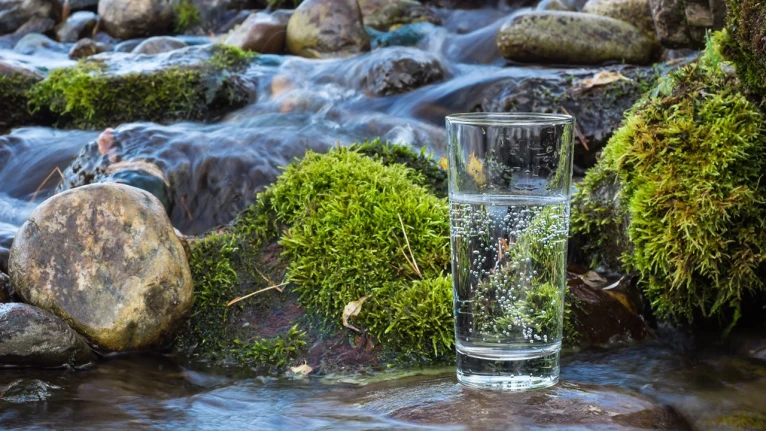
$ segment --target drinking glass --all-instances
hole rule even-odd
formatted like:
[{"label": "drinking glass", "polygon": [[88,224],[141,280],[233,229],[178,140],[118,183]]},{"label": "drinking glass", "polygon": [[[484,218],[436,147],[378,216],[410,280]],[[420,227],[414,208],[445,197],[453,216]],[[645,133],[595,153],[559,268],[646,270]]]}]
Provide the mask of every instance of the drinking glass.
[{"label": "drinking glass", "polygon": [[508,390],[524,390],[550,386],[558,382],[566,276],[565,272],[569,221],[575,119],[568,115],[525,113],[465,113],[446,117],[449,158],[449,188],[451,245],[458,380],[465,385],[480,388]]}]

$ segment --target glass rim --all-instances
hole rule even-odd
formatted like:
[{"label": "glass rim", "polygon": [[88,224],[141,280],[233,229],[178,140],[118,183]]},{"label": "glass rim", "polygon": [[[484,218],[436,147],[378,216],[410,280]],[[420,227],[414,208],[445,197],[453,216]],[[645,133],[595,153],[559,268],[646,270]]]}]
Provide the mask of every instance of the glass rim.
[{"label": "glass rim", "polygon": [[474,112],[470,113],[458,113],[445,116],[448,124],[454,124],[474,126],[518,126],[533,125],[537,126],[552,125],[560,125],[573,124],[575,120],[575,116],[563,114],[525,112]]}]

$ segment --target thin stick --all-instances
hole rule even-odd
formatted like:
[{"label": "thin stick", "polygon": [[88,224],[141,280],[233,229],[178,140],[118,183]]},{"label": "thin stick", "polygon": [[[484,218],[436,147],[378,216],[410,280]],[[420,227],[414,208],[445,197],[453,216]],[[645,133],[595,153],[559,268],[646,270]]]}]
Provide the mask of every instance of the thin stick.
[{"label": "thin stick", "polygon": [[275,283],[268,278],[256,268],[254,266],[253,269],[268,283],[273,284]]},{"label": "thin stick", "polygon": [[188,218],[189,220],[193,220],[193,218],[191,214],[185,201],[185,196],[181,196],[181,203],[185,210]]},{"label": "thin stick", "polygon": [[[578,139],[587,151],[590,151],[585,138],[584,134],[578,124],[575,124],[575,132]],[[571,115],[567,110],[567,109],[562,106],[561,109],[565,115]]]},{"label": "thin stick", "polygon": [[65,178],[63,174],[59,168],[58,167],[54,167],[54,168],[38,187],[30,200],[30,202],[34,202],[34,201],[38,195],[42,188],[53,175],[54,173],[58,172],[62,180],[62,181],[66,179]]},{"label": "thin stick", "polygon": [[397,213],[402,229],[409,252],[417,274],[422,278],[423,278],[413,254],[406,232],[401,216]]},{"label": "thin stick", "polygon": [[274,289],[282,293],[282,289],[280,289],[281,286],[285,286],[290,282],[286,282],[278,285],[270,286],[259,290],[249,294],[235,299],[227,303],[227,307],[232,305],[238,302],[253,296],[259,293],[272,289]]}]

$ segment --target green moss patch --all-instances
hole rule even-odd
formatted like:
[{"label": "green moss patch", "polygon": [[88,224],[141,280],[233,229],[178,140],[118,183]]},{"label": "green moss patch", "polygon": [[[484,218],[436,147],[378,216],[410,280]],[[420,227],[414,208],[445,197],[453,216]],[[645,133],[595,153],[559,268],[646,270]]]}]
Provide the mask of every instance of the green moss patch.
[{"label": "green moss patch", "polygon": [[39,81],[37,79],[19,74],[13,74],[9,75],[0,75],[0,128],[6,127],[8,128],[29,123],[32,119],[32,114],[26,109],[29,102],[28,91]]},{"label": "green moss patch", "polygon": [[766,96],[766,4],[759,0],[727,0],[727,19],[726,32],[720,33],[719,37],[724,55],[734,63],[738,75],[749,91],[761,98]]},{"label": "green moss patch", "polygon": [[32,112],[47,112],[58,118],[58,126],[96,129],[118,125],[125,122],[144,121],[166,122],[178,120],[206,120],[225,110],[243,106],[248,102],[248,96],[238,89],[239,83],[236,73],[245,69],[251,58],[248,54],[234,47],[220,45],[212,48],[213,54],[210,59],[195,66],[171,66],[146,72],[111,73],[102,62],[95,60],[84,60],[73,67],[54,70],[47,78],[36,85],[29,91],[29,106]]},{"label": "green moss patch", "polygon": [[[740,316],[741,303],[763,288],[762,277],[766,255],[766,209],[762,177],[766,164],[766,140],[765,119],[759,108],[737,90],[736,81],[729,73],[715,44],[709,40],[708,49],[698,61],[672,73],[659,84],[652,93],[633,108],[604,151],[597,168],[589,173],[576,198],[573,231],[597,235],[593,247],[610,246],[616,239],[607,237],[625,225],[631,248],[621,256],[625,268],[639,273],[644,291],[660,317],[691,321],[697,316],[716,316],[732,326]],[[598,196],[598,185],[615,180],[620,181],[621,191],[612,197],[620,202],[594,203],[593,199]]]}]

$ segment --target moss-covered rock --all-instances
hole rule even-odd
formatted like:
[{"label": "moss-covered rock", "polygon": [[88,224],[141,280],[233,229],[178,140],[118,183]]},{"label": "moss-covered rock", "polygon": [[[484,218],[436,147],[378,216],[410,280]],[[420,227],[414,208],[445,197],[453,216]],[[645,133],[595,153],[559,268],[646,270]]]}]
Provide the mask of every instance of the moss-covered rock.
[{"label": "moss-covered rock", "polygon": [[239,75],[251,64],[252,56],[236,48],[221,45],[190,47],[154,56],[120,53],[105,53],[87,58],[73,67],[55,70],[44,80],[32,88],[28,94],[30,108],[33,112],[48,113],[57,117],[59,127],[102,128],[126,122],[143,121],[167,122],[177,120],[206,120],[246,104],[251,99],[252,86]]},{"label": "moss-covered rock", "polygon": [[728,14],[726,32],[719,36],[722,43],[722,50],[725,56],[734,63],[738,75],[748,90],[758,96],[761,102],[766,94],[766,3],[756,0],[727,0]]},{"label": "moss-covered rock", "polygon": [[[642,287],[660,317],[690,321],[697,317],[717,316],[725,323],[734,324],[740,316],[741,304],[764,290],[762,276],[766,262],[766,209],[761,175],[766,166],[766,136],[764,116],[755,104],[738,91],[735,78],[728,72],[715,45],[710,41],[706,53],[696,62],[670,74],[651,93],[634,107],[605,149],[597,168],[589,174],[575,199],[575,214],[572,219],[573,232],[590,236],[595,258],[622,253],[624,267],[640,274]],[[626,225],[629,245],[616,234]],[[615,186],[619,180],[619,192],[603,192],[601,188]],[[608,199],[601,203],[599,195]]]},{"label": "moss-covered rock", "polygon": [[30,69],[19,63],[11,60],[0,61],[0,129],[9,129],[16,126],[30,123],[34,118],[27,108],[29,100],[28,95],[28,91],[36,84],[43,79],[42,75],[35,71]]}]

